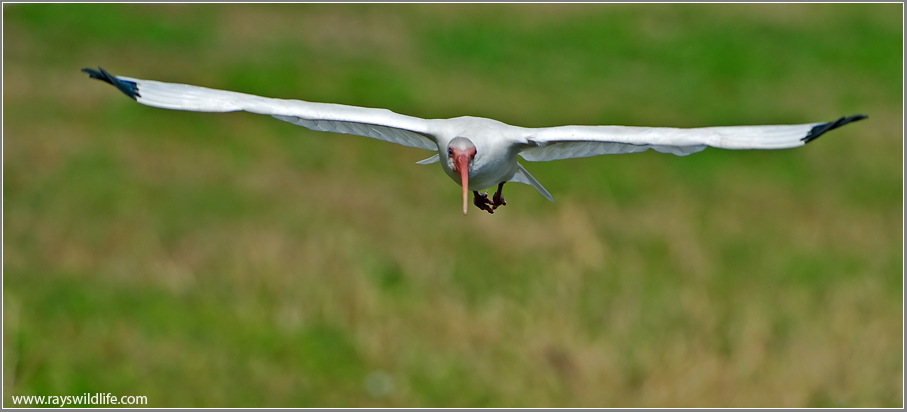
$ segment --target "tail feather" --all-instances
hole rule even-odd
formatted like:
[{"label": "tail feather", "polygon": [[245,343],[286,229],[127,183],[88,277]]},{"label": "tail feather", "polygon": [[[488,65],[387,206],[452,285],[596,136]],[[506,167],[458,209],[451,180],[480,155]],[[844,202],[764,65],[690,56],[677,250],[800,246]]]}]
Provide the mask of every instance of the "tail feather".
[{"label": "tail feather", "polygon": [[518,164],[518,168],[516,174],[508,181],[515,182],[530,185],[537,189],[542,195],[552,202],[555,202],[554,198],[550,194],[522,165]]},{"label": "tail feather", "polygon": [[440,158],[439,154],[436,154],[426,159],[416,162],[416,164],[422,165],[426,165],[434,163],[439,162]]}]

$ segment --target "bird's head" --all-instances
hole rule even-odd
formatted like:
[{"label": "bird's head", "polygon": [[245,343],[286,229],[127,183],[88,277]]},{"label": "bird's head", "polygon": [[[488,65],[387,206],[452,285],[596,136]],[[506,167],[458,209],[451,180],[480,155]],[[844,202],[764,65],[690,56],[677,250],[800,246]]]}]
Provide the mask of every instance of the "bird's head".
[{"label": "bird's head", "polygon": [[468,175],[471,164],[477,153],[475,145],[469,139],[462,137],[456,137],[449,143],[447,151],[449,164],[451,164],[451,169],[461,177],[461,184],[463,188],[463,210],[465,216],[467,214],[468,204]]}]

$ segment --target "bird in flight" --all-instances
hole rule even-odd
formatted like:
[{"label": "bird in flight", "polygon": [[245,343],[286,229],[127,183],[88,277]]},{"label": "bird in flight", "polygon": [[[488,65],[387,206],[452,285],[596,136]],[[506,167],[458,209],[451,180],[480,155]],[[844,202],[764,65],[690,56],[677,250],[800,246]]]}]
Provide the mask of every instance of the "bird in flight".
[{"label": "bird in flight", "polygon": [[[518,161],[518,156],[527,161],[548,161],[611,154],[635,153],[650,149],[682,156],[701,151],[708,146],[727,149],[782,149],[802,146],[829,131],[855,121],[867,118],[864,114],[845,116],[830,122],[788,125],[732,126],[691,128],[604,126],[568,126],[527,128],[509,125],[493,119],[466,116],[447,119],[425,119],[399,114],[385,109],[272,98],[196,86],[114,76],[99,66],[98,70],[82,68],[89,77],[107,82],[141,104],[168,109],[202,112],[221,112],[242,111],[273,116],[277,119],[318,131],[359,135],[402,145],[434,151],[435,155],[416,163],[424,165],[439,162],[444,172],[463,188],[463,214],[468,214],[468,191],[473,191],[473,205],[492,214],[497,208],[506,204],[502,192],[505,182],[516,182],[531,185],[550,201],[554,198]],[[480,191],[497,185],[497,191],[490,197]]]}]

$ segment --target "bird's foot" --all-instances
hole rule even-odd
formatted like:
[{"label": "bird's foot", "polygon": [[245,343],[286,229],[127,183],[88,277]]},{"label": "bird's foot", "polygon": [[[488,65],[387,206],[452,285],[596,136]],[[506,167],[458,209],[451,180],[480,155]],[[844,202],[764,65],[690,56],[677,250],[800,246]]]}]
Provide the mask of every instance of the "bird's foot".
[{"label": "bird's foot", "polygon": [[503,206],[507,204],[501,192],[499,191],[494,194],[493,199],[492,207],[495,209],[500,206]]},{"label": "bird's foot", "polygon": [[488,212],[491,214],[493,214],[496,207],[492,201],[492,200],[488,198],[488,192],[480,193],[474,190],[474,205],[480,209]]}]

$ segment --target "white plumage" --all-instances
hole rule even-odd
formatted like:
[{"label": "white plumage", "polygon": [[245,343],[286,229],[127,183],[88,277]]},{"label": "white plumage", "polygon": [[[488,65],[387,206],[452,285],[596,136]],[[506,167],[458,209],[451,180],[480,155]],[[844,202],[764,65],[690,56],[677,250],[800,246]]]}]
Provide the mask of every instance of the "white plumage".
[{"label": "white plumage", "polygon": [[[867,117],[863,115],[844,116],[833,122],[783,125],[688,128],[605,126],[569,126],[534,128],[512,126],[495,120],[475,117],[460,117],[449,119],[426,119],[398,114],[389,110],[271,98],[194,86],[114,76],[100,68],[82,70],[94,78],[108,82],[142,104],[167,109],[206,112],[244,111],[268,115],[312,130],[359,135],[402,145],[435,151],[435,155],[417,163],[426,164],[440,162],[444,170],[453,180],[462,185],[467,180],[464,190],[464,215],[466,211],[466,189],[474,191],[476,206],[491,213],[504,202],[500,192],[504,182],[510,181],[532,185],[549,200],[555,201],[544,187],[517,162],[517,155],[528,161],[546,161],[611,154],[635,153],[650,149],[682,156],[703,150],[708,146],[729,149],[782,149],[802,146],[827,131]],[[467,139],[474,147],[469,155],[462,151],[468,146],[452,148],[451,141],[458,137]],[[499,185],[493,201],[477,191]],[[463,157],[463,166],[459,167],[455,159],[458,155]]]}]

